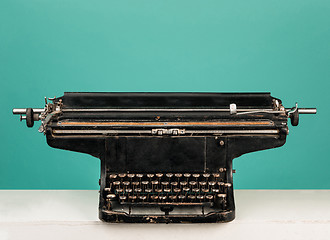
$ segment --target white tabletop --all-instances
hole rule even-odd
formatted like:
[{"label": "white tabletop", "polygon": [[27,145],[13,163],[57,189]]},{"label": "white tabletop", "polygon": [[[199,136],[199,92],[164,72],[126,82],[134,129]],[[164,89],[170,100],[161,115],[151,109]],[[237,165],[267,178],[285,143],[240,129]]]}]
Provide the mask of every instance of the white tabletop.
[{"label": "white tabletop", "polygon": [[104,223],[98,220],[98,191],[56,190],[0,190],[0,240],[13,239],[71,239],[92,239],[96,240],[113,239],[128,239],[155,239],[159,240],[164,239],[170,240],[175,239],[206,239],[210,240],[221,239],[273,239],[330,239],[330,190],[235,190],[236,212],[236,219],[229,223],[201,224],[114,224]]}]

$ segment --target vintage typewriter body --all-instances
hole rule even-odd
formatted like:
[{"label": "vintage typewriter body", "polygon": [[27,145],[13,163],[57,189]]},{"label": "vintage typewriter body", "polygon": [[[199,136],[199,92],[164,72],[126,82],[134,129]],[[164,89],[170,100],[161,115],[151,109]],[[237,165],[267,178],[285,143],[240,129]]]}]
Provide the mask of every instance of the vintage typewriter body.
[{"label": "vintage typewriter body", "polygon": [[139,222],[143,223],[162,222],[228,222],[235,218],[235,210],[233,190],[233,175],[232,163],[233,159],[245,153],[282,146],[285,142],[288,132],[287,119],[291,118],[292,125],[297,125],[301,113],[316,114],[316,109],[304,109],[295,107],[291,109],[284,108],[280,100],[272,97],[269,93],[78,93],[68,92],[62,97],[54,98],[41,109],[14,109],[12,113],[21,115],[21,119],[25,119],[28,126],[32,127],[35,120],[42,120],[39,130],[46,135],[47,142],[51,147],[86,153],[99,158],[101,163],[99,219],[109,222]]}]

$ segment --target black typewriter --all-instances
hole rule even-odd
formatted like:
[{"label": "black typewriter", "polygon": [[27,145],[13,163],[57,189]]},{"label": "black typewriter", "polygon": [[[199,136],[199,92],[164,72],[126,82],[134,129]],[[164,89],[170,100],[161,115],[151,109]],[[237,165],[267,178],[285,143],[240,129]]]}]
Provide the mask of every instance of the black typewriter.
[{"label": "black typewriter", "polygon": [[89,154],[101,160],[99,219],[108,222],[160,223],[202,222],[227,222],[235,219],[235,210],[233,190],[233,177],[232,160],[245,153],[278,147],[285,143],[288,132],[287,121],[289,117],[293,126],[299,125],[299,114],[316,114],[316,108],[301,108],[295,107],[288,109],[283,106],[280,100],[267,93],[105,93],[65,92],[63,97],[45,99],[45,108],[13,109],[13,113],[21,115],[21,120],[25,120],[28,127],[33,127],[35,121],[41,120],[39,131],[45,134],[49,146]]}]

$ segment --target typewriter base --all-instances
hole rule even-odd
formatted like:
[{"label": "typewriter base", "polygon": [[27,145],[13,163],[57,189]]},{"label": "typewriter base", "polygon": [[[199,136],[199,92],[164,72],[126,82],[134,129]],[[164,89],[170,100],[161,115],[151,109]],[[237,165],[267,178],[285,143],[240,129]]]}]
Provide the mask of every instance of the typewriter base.
[{"label": "typewriter base", "polygon": [[99,219],[105,222],[118,223],[212,223],[229,222],[235,219],[235,210],[223,211],[216,211],[205,214],[185,214],[151,215],[129,214],[120,212],[105,210],[101,210],[99,213]]}]

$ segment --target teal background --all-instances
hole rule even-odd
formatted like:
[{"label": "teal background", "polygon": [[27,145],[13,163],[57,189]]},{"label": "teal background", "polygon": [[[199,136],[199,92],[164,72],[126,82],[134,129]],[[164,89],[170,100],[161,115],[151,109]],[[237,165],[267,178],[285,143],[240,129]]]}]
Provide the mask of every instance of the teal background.
[{"label": "teal background", "polygon": [[64,91],[189,91],[213,92],[234,91],[271,91],[272,95],[281,99],[286,107],[292,107],[296,101],[303,107],[318,107],[318,115],[302,115],[299,127],[291,127],[286,145],[280,148],[248,154],[234,160],[234,167],[238,170],[234,177],[235,188],[266,189],[325,189],[330,188],[329,134],[330,20],[330,1],[313,0],[271,1],[259,0],[245,1],[203,0],[171,0],[161,1],[147,0],[113,1],[59,0],[55,1],[39,0],[1,0],[0,5],[0,75],[1,83],[0,106],[0,154],[0,189],[98,189],[100,161],[88,155],[50,148],[45,141],[45,137],[37,132],[38,122],[36,127],[29,129],[10,113],[13,107],[43,107],[43,97],[61,96]]}]

